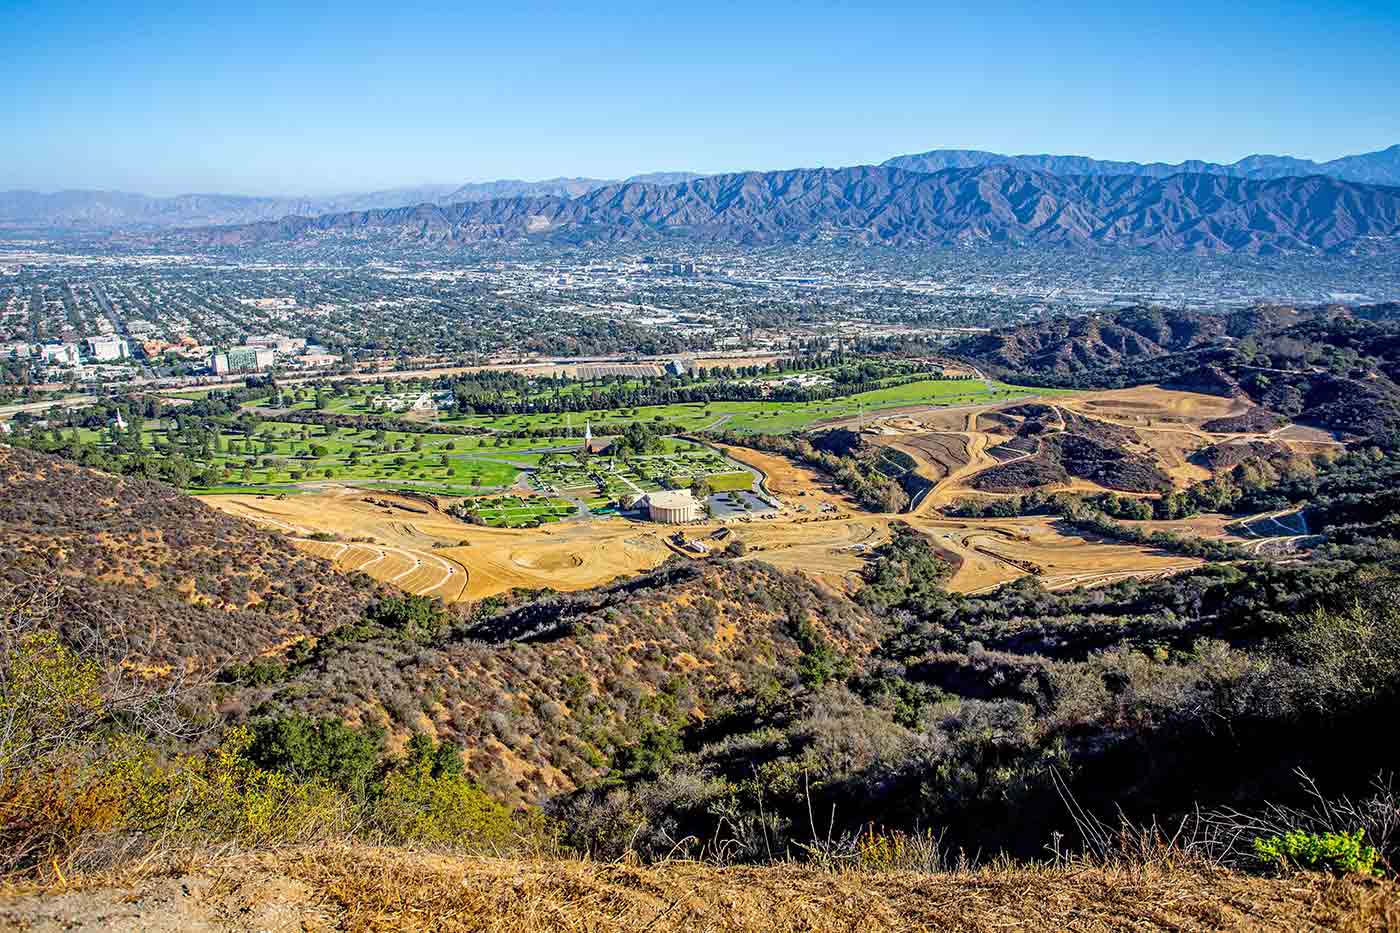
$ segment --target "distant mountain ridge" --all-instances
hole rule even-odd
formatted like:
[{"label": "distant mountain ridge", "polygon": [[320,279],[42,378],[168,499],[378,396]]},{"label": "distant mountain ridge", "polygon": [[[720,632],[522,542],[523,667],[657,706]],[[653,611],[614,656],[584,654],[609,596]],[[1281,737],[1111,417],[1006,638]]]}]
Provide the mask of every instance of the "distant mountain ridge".
[{"label": "distant mountain ridge", "polygon": [[1190,160],[1175,164],[1159,162],[1147,163],[1100,160],[1082,156],[1046,155],[1006,155],[976,150],[938,150],[894,157],[883,162],[882,166],[922,172],[935,172],[950,168],[968,168],[1007,164],[1018,169],[1062,175],[1137,175],[1159,179],[1182,173],[1218,175],[1258,180],[1322,175],[1359,183],[1381,185],[1400,185],[1400,144],[1375,152],[1343,157],[1320,163],[1288,156],[1251,155],[1229,164]]},{"label": "distant mountain ridge", "polygon": [[1063,176],[996,166],[923,173],[871,166],[709,176],[667,186],[620,182],[575,197],[523,197],[289,218],[280,221],[180,232],[174,241],[189,246],[234,246],[347,239],[405,245],[453,246],[494,240],[553,239],[574,242],[611,242],[668,237],[746,244],[835,240],[875,244],[996,244],[1149,248],[1203,253],[1388,252],[1400,249],[1400,188],[1361,185],[1318,176],[1260,181],[1207,174],[1180,174],[1161,179],[1138,176]]},{"label": "distant mountain ridge", "polygon": [[[70,190],[48,193],[22,190],[0,191],[0,227],[45,227],[91,229],[149,229],[250,223],[344,212],[385,209],[424,204],[441,205],[513,197],[548,196],[574,198],[601,187],[620,183],[616,180],[564,177],[535,181],[507,179],[457,185],[425,185],[323,197],[272,197],[219,194],[191,194],[161,197],[118,191]],[[670,184],[703,176],[688,172],[661,172],[635,176],[626,180]]]},{"label": "distant mountain ridge", "polygon": [[[689,172],[654,172],[631,176],[621,181],[586,177],[560,177],[535,181],[507,179],[451,185],[422,185],[321,197],[272,197],[211,193],[157,197],[121,191],[69,190],[47,193],[24,190],[0,191],[0,228],[40,228],[102,230],[149,229],[247,224],[299,217],[433,205],[443,207],[464,203],[520,197],[554,197],[574,199],[605,188],[631,183],[671,186],[712,176]],[[879,167],[926,173],[1004,165],[1024,171],[1063,176],[1137,176],[1160,179],[1185,174],[1264,180],[1322,175],[1362,184],[1400,186],[1400,144],[1375,152],[1348,156],[1320,163],[1288,156],[1251,155],[1229,165],[1196,160],[1175,164],[1123,162],[1061,155],[1006,155],[976,150],[946,149],[893,157]]]}]

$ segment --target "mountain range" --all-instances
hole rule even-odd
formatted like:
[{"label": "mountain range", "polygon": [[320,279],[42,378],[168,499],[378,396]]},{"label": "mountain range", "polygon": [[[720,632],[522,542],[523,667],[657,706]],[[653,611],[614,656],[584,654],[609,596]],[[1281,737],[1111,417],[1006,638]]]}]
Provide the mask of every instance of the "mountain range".
[{"label": "mountain range", "polygon": [[[307,217],[333,213],[401,207],[422,204],[442,205],[510,197],[533,196],[577,197],[595,189],[619,183],[615,180],[561,177],[540,181],[502,180],[456,185],[425,185],[322,197],[285,197],[220,194],[191,194],[162,197],[116,191],[69,190],[47,193],[23,190],[0,191],[0,228],[151,229],[249,223],[293,216]],[[701,176],[687,172],[659,172],[635,176],[626,180],[665,185]]]},{"label": "mountain range", "polygon": [[[506,198],[536,197],[579,198],[599,190],[630,183],[670,186],[707,177],[693,172],[653,172],[620,180],[564,176],[535,182],[509,179],[461,184],[421,185],[323,197],[269,197],[228,194],[189,194],[163,198],[118,191],[69,190],[47,193],[23,190],[0,191],[0,229],[147,230],[236,224],[425,205],[443,206]],[[1080,156],[1038,155],[1012,156],[974,150],[937,150],[887,159],[880,167],[923,173],[1004,165],[1030,172],[1055,175],[1117,176],[1124,175],[1163,179],[1182,173],[1264,180],[1322,175],[1356,183],[1400,186],[1400,144],[1384,150],[1320,162],[1286,156],[1252,155],[1228,165],[1195,160],[1175,164],[1107,161]]]},{"label": "mountain range", "polygon": [[349,212],[178,232],[167,239],[174,245],[206,247],[355,240],[397,245],[452,247],[493,240],[548,239],[571,242],[616,242],[672,237],[743,244],[832,241],[875,244],[992,244],[1148,248],[1202,253],[1390,253],[1400,246],[1400,188],[1356,184],[1318,175],[1259,180],[1193,172],[1158,178],[1141,175],[1061,175],[995,165],[925,173],[877,166],[740,173],[697,178],[668,186],[631,182],[606,185],[576,197],[526,196]]},{"label": "mountain range", "polygon": [[1161,179],[1176,174],[1207,174],[1258,180],[1322,175],[1365,184],[1400,185],[1400,143],[1383,150],[1321,162],[1287,156],[1251,155],[1229,165],[1192,159],[1174,164],[1161,162],[1145,163],[1101,160],[1080,156],[1048,155],[1006,155],[975,150],[934,150],[917,154],[897,156],[883,162],[882,166],[922,172],[935,172],[950,168],[969,168],[996,165],[1009,165],[1019,169],[1063,175],[1137,175]]}]

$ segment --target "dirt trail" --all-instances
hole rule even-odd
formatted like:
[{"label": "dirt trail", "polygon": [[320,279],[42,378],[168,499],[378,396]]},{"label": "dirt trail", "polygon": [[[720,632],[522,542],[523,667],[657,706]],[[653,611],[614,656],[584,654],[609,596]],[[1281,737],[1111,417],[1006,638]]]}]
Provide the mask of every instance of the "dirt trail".
[{"label": "dirt trail", "polygon": [[442,930],[557,933],[600,931],[679,933],[802,930],[813,933],[957,930],[975,933],[1015,930],[1391,930],[1400,912],[1400,887],[1393,882],[1310,873],[1268,878],[1220,869],[1165,868],[1155,864],[1110,868],[1074,863],[1064,867],[997,865],[950,872],[825,870],[795,863],[722,868],[681,859],[649,867],[597,861],[467,857],[363,846],[329,845],[217,857],[200,854],[174,871],[128,871],[121,877],[7,892],[0,900],[0,929],[43,932],[116,930],[152,933],[289,933],[308,930]]},{"label": "dirt trail", "polygon": [[981,592],[1025,575],[1036,575],[1048,589],[1064,589],[1125,576],[1150,576],[1197,567],[1205,562],[1150,548],[1083,535],[1067,528],[1054,517],[1037,516],[1010,519],[980,520],[911,518],[910,525],[931,535],[936,544],[960,556],[964,562],[949,584],[950,590],[967,593]]},{"label": "dirt trail", "polygon": [[992,435],[976,430],[976,412],[969,415],[969,428],[965,435],[969,460],[966,464],[950,473],[936,484],[919,502],[916,514],[926,515],[957,497],[957,493],[965,488],[965,481],[977,473],[997,465],[1001,462],[986,452],[993,439]]}]

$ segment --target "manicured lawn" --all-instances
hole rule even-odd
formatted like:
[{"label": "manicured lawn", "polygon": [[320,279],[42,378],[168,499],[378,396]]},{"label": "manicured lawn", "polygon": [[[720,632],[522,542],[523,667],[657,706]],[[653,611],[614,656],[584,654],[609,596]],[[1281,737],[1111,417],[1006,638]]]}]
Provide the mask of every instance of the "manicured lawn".
[{"label": "manicured lawn", "polygon": [[485,524],[492,527],[522,527],[555,522],[574,514],[577,510],[573,503],[563,499],[538,497],[527,498],[505,496],[473,499],[463,504],[466,509],[480,517]]},{"label": "manicured lawn", "polygon": [[[611,501],[627,495],[686,485],[703,476],[716,490],[748,489],[752,477],[709,448],[673,437],[664,438],[658,453],[622,460],[602,455],[578,463],[571,452],[580,445],[586,422],[597,439],[615,435],[628,423],[667,424],[686,432],[712,427],[770,433],[798,432],[827,421],[904,406],[985,404],[1059,392],[973,380],[927,379],[836,399],[805,403],[769,402],[702,402],[557,414],[455,417],[449,423],[477,426],[494,433],[468,436],[425,433],[413,420],[399,419],[400,431],[338,429],[276,420],[262,421],[250,439],[231,418],[221,420],[219,434],[197,444],[198,435],[181,436],[173,419],[145,422],[140,442],[155,461],[183,455],[196,477],[212,470],[213,487],[191,486],[195,492],[282,492],[301,482],[347,482],[373,487],[430,490],[451,496],[474,496],[511,487],[524,469],[536,469],[532,484],[547,494],[566,490],[590,501]],[[372,412],[367,400],[384,391],[384,386],[366,386],[352,393],[322,396],[327,411],[353,413]],[[508,433],[567,427],[574,437],[504,437]],[[299,389],[282,401],[303,409],[315,407],[314,395]],[[109,430],[78,429],[80,439],[110,447]],[[550,456],[541,452],[548,448],[568,451]]]},{"label": "manicured lawn", "polygon": [[[211,465],[222,472],[226,484],[244,487],[271,487],[300,482],[327,481],[351,481],[433,486],[459,496],[512,485],[521,471],[517,467],[468,453],[467,438],[446,435],[340,430],[328,436],[320,426],[265,421],[251,440],[231,427],[206,449],[180,449],[177,438],[168,435],[164,425],[147,425],[142,438],[143,446],[158,458],[182,452],[198,473]],[[103,442],[102,432],[84,431],[80,436],[88,442]]]},{"label": "manicured lawn", "polygon": [[754,477],[747,472],[710,475],[706,477],[707,484],[716,492],[752,489]]}]

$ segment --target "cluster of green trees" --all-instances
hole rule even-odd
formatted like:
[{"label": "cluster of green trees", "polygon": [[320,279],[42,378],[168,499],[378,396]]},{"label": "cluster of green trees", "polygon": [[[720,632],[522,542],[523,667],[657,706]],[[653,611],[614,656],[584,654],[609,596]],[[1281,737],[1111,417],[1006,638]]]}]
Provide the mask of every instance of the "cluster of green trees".
[{"label": "cluster of green trees", "polygon": [[824,449],[802,436],[736,432],[722,430],[706,432],[704,437],[718,443],[751,448],[788,457],[826,473],[865,507],[876,512],[904,512],[909,508],[911,499],[905,488],[878,468],[882,455],[881,451],[847,446]]},{"label": "cluster of green trees", "polygon": [[[850,360],[840,353],[807,359],[777,361],[763,366],[715,369],[654,380],[640,380],[623,376],[610,376],[595,380],[572,380],[561,376],[536,381],[516,374],[490,375],[478,373],[442,380],[437,385],[454,393],[457,411],[462,414],[511,415],[529,413],[564,413],[694,403],[753,401],[808,402],[838,398],[894,385],[901,385],[941,375],[941,369],[922,362],[878,359]],[[758,376],[807,371],[833,365],[831,385],[779,385],[755,380]]]}]

